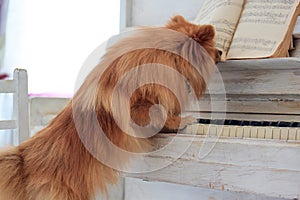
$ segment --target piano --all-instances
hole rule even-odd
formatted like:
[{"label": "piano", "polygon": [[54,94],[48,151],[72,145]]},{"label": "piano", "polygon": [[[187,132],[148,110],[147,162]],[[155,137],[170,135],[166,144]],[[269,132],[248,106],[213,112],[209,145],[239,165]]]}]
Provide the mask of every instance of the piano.
[{"label": "piano", "polygon": [[[204,189],[203,196],[209,194],[217,200],[224,197],[239,199],[299,199],[300,195],[300,58],[275,58],[273,59],[251,60],[239,60],[222,62],[217,65],[218,70],[211,80],[209,85],[210,91],[205,94],[201,100],[191,104],[190,108],[185,114],[198,118],[198,123],[192,124],[177,133],[163,133],[158,135],[153,139],[158,148],[166,147],[164,152],[148,155],[145,159],[155,170],[144,173],[128,173],[117,191],[132,189],[141,183],[135,181],[136,178],[149,182],[165,182],[192,186]],[[33,132],[46,125],[64,106],[68,102],[68,98],[58,98],[32,97],[30,101],[31,125]],[[221,93],[226,90],[226,94]]]},{"label": "piano", "polygon": [[[136,174],[137,173],[127,174],[127,176],[151,182],[164,182],[197,187],[202,191],[198,199],[300,199],[300,53],[300,17],[298,19],[294,33],[296,49],[290,55],[295,57],[248,60],[235,60],[218,63],[218,72],[212,79],[209,86],[210,90],[199,102],[193,102],[186,115],[191,115],[197,118],[199,123],[190,125],[180,132],[172,134],[168,133],[158,135],[154,140],[158,147],[166,147],[164,152],[147,156],[149,164],[155,163],[159,166],[169,160],[170,164],[152,172]],[[149,1],[145,0],[121,0],[121,30],[131,27],[142,25],[157,25],[164,24],[168,17],[179,13],[192,21],[195,17],[202,2],[198,0],[166,0],[162,1],[156,0]],[[141,193],[144,182],[132,180],[126,177],[125,182],[125,191],[130,190],[136,193]],[[160,189],[158,192],[163,193]]]}]

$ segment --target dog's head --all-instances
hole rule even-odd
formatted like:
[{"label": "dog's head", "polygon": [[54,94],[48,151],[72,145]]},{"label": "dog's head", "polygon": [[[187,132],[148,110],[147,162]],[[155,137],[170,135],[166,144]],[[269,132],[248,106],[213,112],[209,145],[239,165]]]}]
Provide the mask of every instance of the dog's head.
[{"label": "dog's head", "polygon": [[196,41],[203,47],[204,47],[207,52],[211,57],[213,59],[217,62],[220,60],[221,52],[216,49],[214,40],[215,34],[215,30],[213,26],[211,25],[199,25],[193,24],[184,19],[184,17],[178,15],[171,18],[171,20],[167,23],[166,27],[173,30],[177,31],[188,36]]}]

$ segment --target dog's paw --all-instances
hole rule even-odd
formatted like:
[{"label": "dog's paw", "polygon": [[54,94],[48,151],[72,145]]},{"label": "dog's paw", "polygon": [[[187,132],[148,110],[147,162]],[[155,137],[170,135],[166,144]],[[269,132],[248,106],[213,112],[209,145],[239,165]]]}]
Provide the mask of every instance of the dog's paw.
[{"label": "dog's paw", "polygon": [[186,126],[197,122],[197,119],[191,116],[186,116],[188,117],[183,117],[181,118],[181,122],[179,128],[180,129],[184,129]]}]

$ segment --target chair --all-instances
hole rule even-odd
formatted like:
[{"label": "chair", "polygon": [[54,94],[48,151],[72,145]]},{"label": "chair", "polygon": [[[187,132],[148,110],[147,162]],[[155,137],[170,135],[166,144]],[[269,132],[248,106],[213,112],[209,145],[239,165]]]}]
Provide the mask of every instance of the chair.
[{"label": "chair", "polygon": [[13,93],[13,116],[11,120],[4,120],[0,121],[0,130],[8,130],[10,129],[14,131],[13,144],[17,145],[24,141],[30,137],[29,124],[29,120],[28,97],[28,84],[27,71],[23,69],[14,69],[13,80],[0,80],[0,93]]}]

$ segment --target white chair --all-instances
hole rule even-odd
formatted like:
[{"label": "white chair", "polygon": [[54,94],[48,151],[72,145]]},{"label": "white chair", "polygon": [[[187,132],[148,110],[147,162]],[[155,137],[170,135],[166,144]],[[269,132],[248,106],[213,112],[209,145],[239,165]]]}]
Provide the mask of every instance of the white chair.
[{"label": "white chair", "polygon": [[0,130],[8,130],[10,129],[14,131],[13,144],[17,145],[24,141],[30,137],[29,124],[29,120],[28,97],[28,84],[27,71],[23,69],[15,69],[14,71],[13,80],[0,80],[0,93],[13,93],[13,116],[11,120],[4,120],[0,121]]}]

